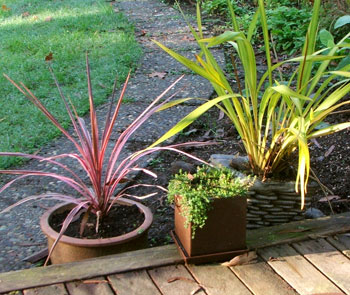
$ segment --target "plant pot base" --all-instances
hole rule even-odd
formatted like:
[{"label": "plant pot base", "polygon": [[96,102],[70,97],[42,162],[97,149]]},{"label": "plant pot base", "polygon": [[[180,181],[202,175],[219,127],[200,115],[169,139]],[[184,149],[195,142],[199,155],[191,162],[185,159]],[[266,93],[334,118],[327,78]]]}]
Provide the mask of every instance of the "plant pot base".
[{"label": "plant pot base", "polygon": [[238,256],[248,252],[247,248],[245,249],[226,252],[221,252],[217,253],[207,254],[195,256],[189,256],[184,248],[181,243],[175,232],[176,231],[171,231],[170,234],[174,241],[177,248],[185,263],[186,264],[202,264],[207,263],[218,262],[228,260],[230,260],[236,256]]}]

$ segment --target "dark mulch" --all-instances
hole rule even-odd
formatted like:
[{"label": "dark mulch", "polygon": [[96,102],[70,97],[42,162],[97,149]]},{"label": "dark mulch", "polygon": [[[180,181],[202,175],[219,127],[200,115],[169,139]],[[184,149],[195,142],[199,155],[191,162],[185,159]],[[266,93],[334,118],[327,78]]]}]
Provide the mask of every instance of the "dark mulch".
[{"label": "dark mulch", "polygon": [[[89,214],[89,216],[82,238],[90,239],[107,238],[118,236],[132,231],[139,227],[144,222],[144,215],[140,211],[136,205],[128,206],[118,204],[113,206],[108,215],[101,218],[98,233],[96,233],[96,214]],[[80,233],[80,227],[84,214],[81,214],[78,219],[71,223],[70,224],[64,234],[71,237],[80,238],[79,231]],[[61,213],[53,215],[50,224],[55,231],[59,232],[66,217],[69,211],[65,211]]]}]

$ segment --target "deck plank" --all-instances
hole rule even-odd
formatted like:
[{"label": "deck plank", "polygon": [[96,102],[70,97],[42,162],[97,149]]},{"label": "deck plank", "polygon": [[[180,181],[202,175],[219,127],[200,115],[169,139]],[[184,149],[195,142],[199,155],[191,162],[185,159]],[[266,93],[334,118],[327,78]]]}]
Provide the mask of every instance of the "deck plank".
[{"label": "deck plank", "polygon": [[[0,273],[0,293],[31,288],[48,285],[100,276],[137,270],[147,268],[167,265],[181,263],[182,260],[174,244],[170,245],[145,249],[137,251],[124,253],[70,264],[36,268],[5,273]],[[333,235],[339,233],[350,231],[350,212],[345,213],[313,220],[307,220],[299,222],[295,222],[284,225],[264,228],[255,230],[251,230],[247,232],[247,245],[252,249],[289,242],[296,242],[306,239],[311,236]]]},{"label": "deck plank", "polygon": [[297,253],[290,245],[280,245],[279,246],[269,247],[259,249],[258,252],[279,275],[300,294],[303,295],[332,293],[333,295],[338,294],[343,294],[340,289],[339,289],[302,256]]},{"label": "deck plank", "polygon": [[61,295],[69,295],[66,290],[63,284],[57,284],[53,285],[42,287],[28,289],[23,291],[24,295],[46,295],[50,294]]},{"label": "deck plank", "polygon": [[189,268],[191,272],[200,284],[202,284],[205,290],[208,295],[233,295],[231,294],[240,295],[248,295],[252,294],[228,268],[220,265],[200,265],[198,266],[194,265],[190,265]]},{"label": "deck plank", "polygon": [[347,234],[341,234],[334,237],[328,237],[326,240],[332,245],[340,251],[345,255],[350,258],[350,235],[349,233]]},{"label": "deck plank", "polygon": [[8,291],[26,289],[34,287],[60,283],[106,275],[136,270],[145,268],[161,266],[176,263],[182,263],[182,259],[174,245],[169,245],[129,252],[86,260],[79,262],[70,263],[59,265],[54,265],[46,267],[40,267],[27,270],[23,270],[4,273],[0,273],[0,293],[10,292]]},{"label": "deck plank", "polygon": [[249,248],[254,249],[269,246],[277,245],[283,243],[290,243],[304,240],[310,237],[329,235],[333,235],[338,233],[342,233],[350,231],[350,212],[346,212],[346,213],[314,219],[310,220],[310,219],[278,225],[279,226],[265,227],[254,230],[247,231],[247,244]]},{"label": "deck plank", "polygon": [[324,239],[319,239],[315,240],[310,240],[292,244],[292,246],[308,260],[317,268],[340,288],[348,294],[350,294],[350,259],[345,256],[335,248],[331,245]]},{"label": "deck plank", "polygon": [[256,263],[244,265],[238,265],[230,268],[237,276],[251,291],[255,295],[292,295],[297,294],[294,289],[290,286],[279,276],[273,271],[269,265],[260,258]]},{"label": "deck plank", "polygon": [[138,271],[130,272],[119,274],[108,276],[111,285],[116,294],[121,295],[131,295],[129,294],[138,295],[156,295],[160,293],[154,284],[145,270],[141,270],[143,271]]},{"label": "deck plank", "polygon": [[89,280],[83,281],[81,281],[83,280],[66,283],[66,287],[70,295],[114,295],[114,293],[110,287],[108,281],[103,277],[98,277]]},{"label": "deck plank", "polygon": [[[156,284],[160,290],[163,295],[169,295],[190,294],[199,288],[199,286],[189,273],[186,268],[182,265],[173,265],[171,266],[162,267],[154,269],[148,271],[153,280]],[[195,295],[205,295],[205,292],[203,290],[199,290]]]}]

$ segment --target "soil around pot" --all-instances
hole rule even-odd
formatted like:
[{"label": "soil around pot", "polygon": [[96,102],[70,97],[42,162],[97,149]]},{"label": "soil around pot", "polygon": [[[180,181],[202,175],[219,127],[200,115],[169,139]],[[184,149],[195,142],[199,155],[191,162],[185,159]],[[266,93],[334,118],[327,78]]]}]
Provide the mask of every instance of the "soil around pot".
[{"label": "soil around pot", "polygon": [[[136,205],[127,206],[125,205],[115,204],[106,217],[100,220],[99,230],[96,234],[96,214],[89,214],[89,218],[82,238],[89,239],[109,238],[125,234],[134,230],[141,226],[145,218],[143,213],[138,208]],[[81,238],[80,234],[80,226],[84,213],[78,217],[80,218],[70,224],[64,234],[67,236],[77,238]],[[60,232],[61,226],[70,210],[67,210],[63,212],[53,215],[49,222],[50,225],[55,231]]]}]

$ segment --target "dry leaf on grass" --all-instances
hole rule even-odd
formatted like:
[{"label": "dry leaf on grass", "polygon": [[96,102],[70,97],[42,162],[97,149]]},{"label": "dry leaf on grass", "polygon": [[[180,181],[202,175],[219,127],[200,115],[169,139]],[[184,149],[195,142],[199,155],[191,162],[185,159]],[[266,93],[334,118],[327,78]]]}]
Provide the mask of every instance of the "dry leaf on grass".
[{"label": "dry leaf on grass", "polygon": [[257,255],[255,251],[251,251],[235,257],[229,261],[227,262],[222,263],[221,265],[228,267],[232,267],[234,266],[247,264],[251,263],[255,263],[257,258]]},{"label": "dry leaf on grass", "polygon": [[30,14],[27,10],[26,12],[22,13],[22,18],[28,17]]},{"label": "dry leaf on grass", "polygon": [[48,61],[46,62],[53,60],[53,53],[51,52],[46,56],[45,57],[45,61]]},{"label": "dry leaf on grass", "polygon": [[167,74],[166,72],[154,72],[150,74],[149,73],[148,77],[153,78],[157,77],[161,79],[164,79]]},{"label": "dry leaf on grass", "polygon": [[2,5],[1,8],[3,11],[8,11],[12,9],[6,6],[7,5]]},{"label": "dry leaf on grass", "polygon": [[49,22],[53,20],[53,19],[50,15],[48,18],[47,16],[44,20],[45,22]]}]

